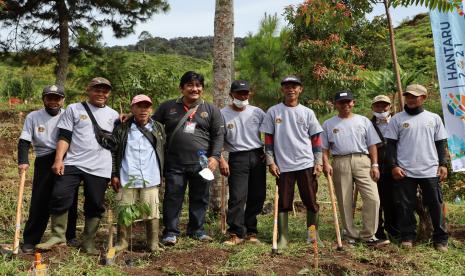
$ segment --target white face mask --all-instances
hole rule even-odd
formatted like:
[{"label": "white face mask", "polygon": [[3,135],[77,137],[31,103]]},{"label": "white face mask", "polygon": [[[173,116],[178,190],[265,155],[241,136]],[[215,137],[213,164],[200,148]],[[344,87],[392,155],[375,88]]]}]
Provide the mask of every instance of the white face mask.
[{"label": "white face mask", "polygon": [[376,112],[373,112],[373,114],[376,118],[381,119],[386,119],[388,116],[389,118],[390,112],[388,111],[380,113]]},{"label": "white face mask", "polygon": [[238,99],[234,98],[233,101],[233,103],[236,107],[241,109],[247,106],[248,104],[249,106],[249,101],[247,100],[242,101]]}]

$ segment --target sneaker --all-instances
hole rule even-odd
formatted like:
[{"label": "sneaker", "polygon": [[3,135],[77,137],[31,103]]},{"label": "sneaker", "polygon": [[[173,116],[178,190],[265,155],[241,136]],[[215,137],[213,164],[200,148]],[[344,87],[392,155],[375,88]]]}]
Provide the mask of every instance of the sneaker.
[{"label": "sneaker", "polygon": [[23,244],[21,248],[22,252],[26,254],[30,254],[34,253],[35,247],[33,244]]},{"label": "sneaker", "polygon": [[387,245],[390,244],[390,241],[386,239],[378,239],[375,237],[372,238],[364,241],[367,246],[376,247],[382,247]]},{"label": "sneaker", "polygon": [[162,239],[162,244],[166,246],[174,246],[177,242],[177,240],[176,236],[167,236]]},{"label": "sneaker", "polygon": [[436,243],[438,244],[434,244],[434,248],[438,251],[441,252],[447,252],[448,250],[448,245],[445,243]]},{"label": "sneaker", "polygon": [[412,248],[413,246],[413,242],[409,240],[405,240],[407,241],[402,241],[401,244],[401,248],[408,249]]},{"label": "sneaker", "polygon": [[194,238],[202,242],[212,242],[213,240],[213,238],[205,234],[200,234],[202,235],[195,236]]},{"label": "sneaker", "polygon": [[71,247],[78,248],[80,244],[78,240],[76,238],[72,238],[74,239],[67,240],[66,245],[67,243],[67,246]]},{"label": "sneaker", "polygon": [[236,235],[235,234],[231,234],[229,239],[223,242],[224,245],[232,246],[237,245],[243,242],[245,240],[241,238],[240,238]]},{"label": "sneaker", "polygon": [[258,239],[256,234],[254,233],[250,233],[252,234],[247,234],[246,239],[246,241],[252,243],[256,244],[260,244],[261,243],[259,239]]},{"label": "sneaker", "polygon": [[352,246],[356,244],[356,240],[351,238],[347,238],[347,236],[344,240],[347,244]]}]

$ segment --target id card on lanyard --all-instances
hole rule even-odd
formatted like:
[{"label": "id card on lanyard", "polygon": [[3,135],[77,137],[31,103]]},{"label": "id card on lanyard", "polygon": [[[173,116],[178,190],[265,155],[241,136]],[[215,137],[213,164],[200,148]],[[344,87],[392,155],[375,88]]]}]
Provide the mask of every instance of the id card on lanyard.
[{"label": "id card on lanyard", "polygon": [[[185,124],[184,131],[182,132],[186,133],[193,134],[195,133],[196,124],[198,123],[192,121],[193,117],[194,117],[197,110],[195,111],[189,115],[188,119]],[[187,106],[184,105],[184,110],[185,108],[186,112],[189,110]]]}]

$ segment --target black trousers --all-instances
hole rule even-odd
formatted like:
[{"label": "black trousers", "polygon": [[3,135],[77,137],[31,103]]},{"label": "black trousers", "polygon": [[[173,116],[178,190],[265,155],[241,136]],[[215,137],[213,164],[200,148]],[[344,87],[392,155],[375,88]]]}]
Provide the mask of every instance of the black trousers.
[{"label": "black trousers", "polygon": [[395,238],[400,238],[400,233],[395,212],[394,197],[394,180],[391,173],[381,173],[378,182],[378,191],[380,199],[379,222],[377,231],[375,235],[378,239],[387,239],[386,232],[391,236]]},{"label": "black trousers", "polygon": [[414,213],[416,202],[417,185],[419,185],[422,191],[423,201],[424,204],[428,209],[431,218],[433,229],[433,241],[435,244],[442,243],[446,243],[448,239],[448,235],[444,226],[444,218],[442,208],[443,199],[441,190],[439,184],[439,177],[427,178],[414,178],[406,177],[395,183],[394,198],[399,219],[399,228],[402,241],[415,240],[416,236],[416,219]]},{"label": "black trousers", "polygon": [[[48,207],[55,182],[55,175],[51,170],[55,157],[55,153],[53,153],[48,155],[36,158],[34,164],[34,173],[32,187],[32,192],[28,220],[27,220],[23,234],[23,239],[25,244],[32,244],[34,245],[39,243],[47,226],[49,218],[49,211]],[[72,203],[68,217],[68,225],[66,235],[67,241],[76,237],[77,204],[77,198],[78,194],[77,193]]]},{"label": "black trousers", "polygon": [[76,189],[82,180],[84,189],[84,214],[86,218],[100,217],[105,210],[104,207],[104,202],[105,190],[108,188],[109,178],[101,177],[89,174],[73,166],[65,166],[64,175],[56,176],[56,179],[50,203],[50,214],[60,214],[69,211],[76,194]]},{"label": "black trousers", "polygon": [[254,234],[258,233],[257,228],[257,215],[261,213],[266,195],[266,166],[263,157],[264,153],[262,148],[249,151],[233,152],[229,154],[229,161],[230,175],[228,179],[229,187],[229,194],[227,218],[227,222],[229,226],[228,232],[242,238],[247,234]]},{"label": "black trousers", "polygon": [[179,218],[181,213],[184,196],[187,187],[189,184],[189,220],[187,228],[187,235],[192,236],[200,236],[205,234],[204,228],[205,216],[209,202],[209,190],[211,181],[207,181],[198,174],[201,169],[200,164],[190,165],[167,163],[165,171],[165,184],[166,182],[163,204],[163,219],[164,227],[163,236],[179,236],[180,232],[178,228]]}]

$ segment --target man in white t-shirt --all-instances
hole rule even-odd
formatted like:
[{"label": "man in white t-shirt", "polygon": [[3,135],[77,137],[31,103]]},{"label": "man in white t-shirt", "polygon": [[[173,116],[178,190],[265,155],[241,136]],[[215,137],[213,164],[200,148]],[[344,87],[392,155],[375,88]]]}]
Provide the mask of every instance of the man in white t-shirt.
[{"label": "man in white t-shirt", "polygon": [[[46,228],[49,217],[49,210],[43,206],[48,206],[55,181],[55,177],[51,168],[55,158],[55,152],[58,133],[57,124],[64,110],[62,109],[65,97],[64,90],[61,86],[51,85],[44,88],[42,93],[42,97],[44,108],[30,113],[26,116],[25,122],[18,143],[18,169],[27,171],[29,167],[28,155],[31,144],[36,156],[34,164],[34,176],[33,180],[31,200],[28,217],[23,234],[24,243],[21,248],[24,253],[33,253],[35,245],[39,243]],[[69,241],[75,238],[75,228],[77,201],[74,201],[72,207],[73,212],[70,212],[70,217],[68,221],[68,230],[65,237]]]},{"label": "man in white t-shirt", "polygon": [[311,225],[318,227],[318,218],[319,206],[316,201],[316,195],[318,186],[317,179],[322,170],[321,136],[322,129],[313,111],[299,103],[299,96],[303,90],[302,82],[295,76],[287,76],[281,82],[281,88],[284,98],[283,102],[269,108],[260,129],[265,135],[265,142],[266,160],[270,173],[276,177],[276,183],[279,189],[278,220],[279,236],[278,249],[283,249],[287,247],[288,237],[288,212],[293,209],[294,187],[296,181],[299,190],[300,196],[307,210],[307,228]]},{"label": "man in white t-shirt", "polygon": [[37,249],[48,250],[54,246],[64,242],[64,234],[66,230],[67,214],[72,202],[76,188],[82,180],[84,187],[84,194],[85,198],[84,207],[85,223],[81,247],[88,254],[100,254],[95,245],[95,235],[98,228],[101,216],[105,209],[103,205],[105,192],[111,177],[112,161],[110,150],[103,147],[97,140],[95,127],[84,104],[86,104],[101,129],[111,133],[115,122],[119,116],[117,112],[106,105],[112,87],[109,81],[104,78],[98,77],[91,80],[87,87],[87,102],[70,104],[58,122],[59,133],[56,156],[52,168],[57,177],[51,200],[50,209],[52,229],[52,236],[47,242],[36,245]]},{"label": "man in white t-shirt", "polygon": [[427,96],[426,88],[417,84],[408,85],[404,93],[406,104],[403,111],[392,117],[385,138],[387,138],[390,167],[392,168],[392,174],[395,181],[394,188],[394,197],[399,223],[402,247],[411,248],[416,237],[416,221],[414,213],[416,202],[417,187],[420,186],[424,205],[426,205],[430,215],[433,227],[433,244],[437,250],[443,252],[447,251],[448,234],[445,227],[442,208],[443,200],[439,182],[447,178],[447,163],[446,152],[447,134],[441,119],[438,115],[422,109]]},{"label": "man in white t-shirt", "polygon": [[[351,91],[339,91],[334,98],[334,104],[339,114],[327,120],[323,124],[324,133],[323,138],[323,154],[324,172],[333,177],[338,204],[343,223],[345,240],[350,244],[359,239],[371,246],[380,246],[388,244],[389,240],[379,240],[374,236],[377,229],[380,203],[376,181],[379,179],[379,175],[377,151],[377,145],[381,142],[370,120],[363,116],[351,112],[356,102]],[[354,224],[352,207],[353,203],[353,188],[354,182],[360,193],[363,202],[362,211],[362,219],[363,227],[361,231],[357,230]],[[334,158],[331,166],[329,160],[330,153]]]},{"label": "man in white t-shirt", "polygon": [[237,80],[232,83],[231,87],[230,94],[233,99],[232,104],[221,109],[221,112],[225,121],[225,129],[224,150],[229,152],[229,157],[227,162],[224,158],[220,158],[220,170],[223,175],[228,177],[229,189],[229,195],[227,221],[229,227],[228,231],[231,237],[223,244],[230,245],[235,245],[240,243],[245,239],[250,242],[260,243],[256,236],[258,232],[257,225],[257,215],[262,211],[263,205],[266,195],[266,170],[263,145],[260,135],[259,127],[265,117],[265,113],[259,108],[254,106],[249,105],[248,101],[250,93],[249,84],[245,81],[241,80]]}]

